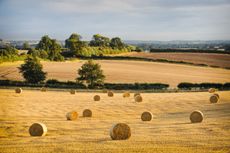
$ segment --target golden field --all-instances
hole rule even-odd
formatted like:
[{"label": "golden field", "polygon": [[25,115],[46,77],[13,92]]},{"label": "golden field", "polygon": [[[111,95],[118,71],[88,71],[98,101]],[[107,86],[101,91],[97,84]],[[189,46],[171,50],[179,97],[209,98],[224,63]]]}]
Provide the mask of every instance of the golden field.
[{"label": "golden field", "polygon": [[[220,96],[220,100],[216,105],[209,102],[210,93],[205,92],[171,93],[142,93],[143,98],[143,102],[135,104],[132,93],[130,98],[123,98],[121,93],[115,93],[114,97],[108,97],[105,93],[96,93],[78,92],[73,96],[67,91],[53,91],[41,92],[37,90],[25,90],[20,94],[16,94],[13,89],[0,89],[0,153],[7,153],[19,152],[24,153],[35,153],[39,152],[48,153],[79,152],[83,153],[98,152],[107,153],[111,152],[116,153],[138,152],[183,153],[229,153],[230,149],[230,91],[217,92]],[[112,125],[119,122],[127,123],[131,129],[132,135],[129,140],[117,141],[111,140],[109,134],[109,130]],[[46,137],[31,137],[28,132],[29,126],[35,122],[41,122],[47,125],[48,131]],[[202,123],[190,124],[189,115],[194,110],[201,110],[204,114],[204,119]],[[142,122],[140,116],[143,111],[151,111],[154,116],[153,120],[149,122]],[[79,113],[79,118],[75,121],[67,121],[65,117],[66,112],[74,110]],[[93,112],[93,118],[82,118],[82,111],[87,108],[91,109]],[[93,102],[93,95],[98,94],[101,96],[101,101]]]},{"label": "golden field", "polygon": [[154,53],[136,52],[132,52],[128,53],[122,54],[122,56],[139,57],[154,59],[164,59],[172,61],[181,61],[193,63],[198,64],[205,64],[211,66],[226,67],[230,68],[230,55],[228,54],[224,54],[206,53]]},{"label": "golden field", "polygon": [[[178,64],[173,64],[152,62],[136,61],[112,60],[96,60],[95,62],[99,63],[104,71],[106,78],[105,82],[114,83],[133,83],[137,82],[142,83],[148,82],[155,83],[167,83],[172,87],[176,87],[179,83],[184,82],[198,83],[205,82],[210,82],[221,83],[230,82],[230,70],[219,68],[202,67],[186,65]],[[74,60],[76,61],[56,62],[50,62],[42,61],[44,71],[48,72],[48,79],[57,79],[63,81],[74,81],[77,76],[77,71],[80,67],[86,61],[82,60]],[[0,79],[22,80],[22,77],[19,73],[17,68],[24,62],[15,62],[13,63],[4,63],[0,65]]]}]

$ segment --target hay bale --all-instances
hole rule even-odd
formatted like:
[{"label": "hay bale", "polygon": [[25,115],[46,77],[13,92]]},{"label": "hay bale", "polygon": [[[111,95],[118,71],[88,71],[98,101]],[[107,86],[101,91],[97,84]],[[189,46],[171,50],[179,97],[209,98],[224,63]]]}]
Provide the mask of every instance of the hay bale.
[{"label": "hay bale", "polygon": [[218,100],[220,98],[219,94],[216,93],[212,94],[218,97]]},{"label": "hay bale", "polygon": [[150,112],[143,112],[141,116],[141,120],[144,121],[151,121],[153,117],[152,113]]},{"label": "hay bale", "polygon": [[129,126],[127,124],[123,123],[119,123],[117,124],[116,124],[113,126],[112,127],[110,130],[110,136],[112,139],[113,140],[122,140],[129,139],[131,135],[131,130]]},{"label": "hay bale", "polygon": [[83,117],[92,117],[92,111],[89,109],[85,109],[83,112]]},{"label": "hay bale", "polygon": [[211,96],[210,99],[209,99],[211,103],[217,103],[219,99],[219,97],[218,96],[214,94],[214,95]]},{"label": "hay bale", "polygon": [[114,95],[115,94],[111,91],[108,91],[108,95],[109,97],[113,97]]},{"label": "hay bale", "polygon": [[142,102],[143,100],[142,96],[138,95],[136,96],[135,97],[135,102]]},{"label": "hay bale", "polygon": [[47,132],[47,128],[45,124],[41,123],[34,123],[30,126],[29,131],[30,135],[33,136],[45,136]]},{"label": "hay bale", "polygon": [[134,93],[134,99],[138,94],[140,97],[140,93]]},{"label": "hay bale", "polygon": [[216,92],[216,89],[215,88],[211,88],[207,91],[210,93],[212,93]]},{"label": "hay bale", "polygon": [[44,87],[42,87],[41,90],[41,92],[46,92],[48,90]]},{"label": "hay bale", "polygon": [[190,119],[192,123],[197,123],[202,122],[203,118],[203,113],[200,111],[198,110],[196,110],[192,112],[190,116]]},{"label": "hay bale", "polygon": [[100,96],[99,95],[95,95],[94,97],[94,101],[100,101]]},{"label": "hay bale", "polygon": [[68,112],[66,115],[67,120],[76,120],[78,116],[78,113],[75,111],[70,111],[72,112]]},{"label": "hay bale", "polygon": [[16,88],[15,91],[15,93],[20,93],[18,94],[22,93],[22,88]]},{"label": "hay bale", "polygon": [[70,92],[70,94],[75,94],[77,92],[73,89],[71,89]]},{"label": "hay bale", "polygon": [[125,92],[124,94],[123,92],[123,97],[126,98],[126,97],[130,97],[130,93],[129,92]]}]

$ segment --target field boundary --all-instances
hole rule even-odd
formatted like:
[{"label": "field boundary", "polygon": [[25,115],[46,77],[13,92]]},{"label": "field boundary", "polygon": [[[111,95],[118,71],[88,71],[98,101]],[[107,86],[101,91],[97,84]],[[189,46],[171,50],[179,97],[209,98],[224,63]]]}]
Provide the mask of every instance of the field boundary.
[{"label": "field boundary", "polygon": [[18,87],[20,87],[24,89],[33,90],[39,90],[43,87],[47,88],[48,90],[57,91],[66,91],[72,89],[73,89],[80,92],[102,92],[105,90],[112,90],[118,92],[128,91],[133,92],[157,93],[186,92],[207,92],[210,88],[214,88],[219,90],[220,91],[229,91],[230,89],[230,83],[223,83],[225,84],[217,83],[193,83],[183,82],[178,84],[177,88],[169,88],[169,84],[153,83],[135,83],[131,84],[119,83],[105,83],[104,86],[92,88],[89,88],[83,84],[81,84],[74,82],[69,81],[65,82],[61,82],[57,80],[49,80],[45,83],[36,84],[32,84],[22,81],[0,80],[0,89],[14,89]]},{"label": "field boundary", "polygon": [[[166,89],[164,90],[112,90],[113,92],[118,93],[123,93],[124,91],[128,91],[132,93],[140,92],[141,93],[172,93],[189,92],[208,92],[208,89],[196,90],[189,90],[173,89]],[[37,87],[33,87],[23,86],[24,87],[18,86],[0,86],[0,89],[10,89],[14,90],[16,88],[20,87],[24,90],[33,90],[37,91],[39,90],[40,92],[41,88]],[[95,93],[93,92],[99,93],[103,93],[103,89],[74,89],[78,92],[87,92],[92,93],[90,92]],[[63,92],[63,91],[67,92],[70,91],[70,88],[52,88],[48,87],[47,90],[50,91],[58,91]],[[230,91],[228,90],[219,90],[222,91]]]}]

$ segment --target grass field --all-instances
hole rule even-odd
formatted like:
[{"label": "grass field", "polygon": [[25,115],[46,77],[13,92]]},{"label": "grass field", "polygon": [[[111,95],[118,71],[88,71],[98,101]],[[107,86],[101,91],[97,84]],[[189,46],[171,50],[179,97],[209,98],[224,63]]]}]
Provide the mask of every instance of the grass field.
[{"label": "grass field", "polygon": [[[92,101],[95,93],[79,93],[72,95],[66,91],[51,91],[45,92],[26,90],[21,94],[16,94],[14,90],[0,89],[0,153],[7,153],[19,152],[28,153],[35,153],[39,152],[48,153],[53,152],[57,153],[70,152],[102,152],[107,153],[111,152],[116,153],[138,152],[183,153],[229,153],[230,149],[230,91],[218,92],[221,97],[219,103],[215,104],[209,103],[209,93],[202,92],[192,93],[142,93],[144,101],[141,103],[135,103],[132,94],[130,98],[124,99],[121,93],[115,93],[114,97],[107,97],[107,95],[102,93],[98,93],[101,97],[101,101],[97,102]],[[129,140],[119,141],[112,141],[109,135],[109,130],[112,125],[118,122],[122,122],[126,123],[131,127],[132,135]],[[28,131],[29,126],[35,122],[43,122],[48,128],[48,134],[44,137],[30,137]],[[204,119],[202,123],[191,124],[189,118],[190,112],[198,109],[204,113]],[[149,122],[142,122],[139,117],[143,111],[151,111],[154,116],[153,120]],[[71,110],[76,110],[80,117],[75,121],[66,121],[65,114]],[[87,108],[91,109],[93,112],[93,118],[82,118],[82,111]]]},{"label": "grass field", "polygon": [[164,59],[172,61],[181,61],[193,63],[198,64],[205,64],[211,66],[226,67],[230,68],[230,55],[226,54],[222,54],[206,53],[146,53],[142,52],[140,53],[134,52],[132,52],[130,53],[121,54],[124,56],[136,57],[140,57],[154,59]]},{"label": "grass field", "polygon": [[[103,60],[99,60],[94,62],[96,62],[100,64],[105,73],[106,77],[106,82],[115,83],[133,83],[138,82],[142,83],[146,82],[159,83],[165,83],[170,84],[171,87],[176,87],[178,83],[185,82],[199,83],[204,82],[212,82],[221,83],[230,82],[230,70],[227,70],[219,68],[213,68],[193,66],[178,64],[173,64],[152,62],[136,61]],[[81,60],[81,61],[52,62],[42,62],[44,67],[44,71],[48,72],[48,79],[57,79],[63,81],[69,80],[74,81],[77,76],[77,71],[80,67],[85,61]],[[17,62],[13,63],[4,63],[0,65],[0,79],[22,80],[22,76],[18,72],[17,66],[18,68],[22,62]]]}]

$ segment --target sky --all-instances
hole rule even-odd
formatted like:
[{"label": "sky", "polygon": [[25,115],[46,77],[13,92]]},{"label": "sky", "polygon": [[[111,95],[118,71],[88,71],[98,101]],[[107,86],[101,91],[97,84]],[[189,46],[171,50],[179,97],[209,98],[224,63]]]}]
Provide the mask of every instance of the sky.
[{"label": "sky", "polygon": [[124,40],[158,40],[162,41],[177,40],[230,40],[230,0],[0,0],[0,38],[8,40],[38,40],[44,35],[48,35],[52,38],[63,40],[67,39],[71,33],[79,33],[83,38],[83,40],[90,40],[93,34],[97,34],[98,33],[108,37],[116,37],[118,36]]}]

